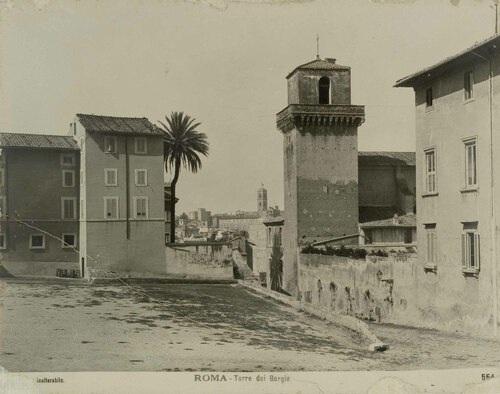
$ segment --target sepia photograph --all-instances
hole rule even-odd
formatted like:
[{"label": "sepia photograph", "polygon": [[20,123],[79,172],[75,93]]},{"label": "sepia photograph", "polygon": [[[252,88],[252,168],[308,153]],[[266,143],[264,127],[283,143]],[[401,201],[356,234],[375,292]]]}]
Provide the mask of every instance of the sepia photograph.
[{"label": "sepia photograph", "polygon": [[496,0],[0,0],[0,393],[500,393],[500,20]]}]

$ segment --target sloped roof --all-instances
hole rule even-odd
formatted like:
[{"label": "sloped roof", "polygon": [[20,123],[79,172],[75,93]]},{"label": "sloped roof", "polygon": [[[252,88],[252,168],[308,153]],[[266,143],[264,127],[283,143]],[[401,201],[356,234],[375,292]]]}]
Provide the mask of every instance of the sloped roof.
[{"label": "sloped roof", "polygon": [[71,136],[35,134],[13,133],[0,133],[0,148],[20,148],[43,149],[72,150],[79,150],[77,143]]},{"label": "sloped roof", "polygon": [[416,215],[412,213],[400,216],[395,216],[391,218],[363,223],[361,224],[361,228],[370,228],[393,227],[416,227]]},{"label": "sloped roof", "polygon": [[359,216],[359,222],[362,223],[373,221],[384,220],[384,219],[393,218],[394,214],[403,215],[404,213],[395,206],[359,206],[358,210]]},{"label": "sloped roof", "polygon": [[284,218],[280,216],[276,216],[278,217],[266,217],[263,222],[265,226],[266,225],[283,225],[284,223]]},{"label": "sloped roof", "polygon": [[421,79],[427,76],[427,77],[436,76],[434,75],[445,71],[452,65],[457,62],[466,60],[470,58],[476,58],[481,61],[481,57],[476,52],[483,52],[482,56],[487,55],[487,48],[492,44],[499,44],[500,40],[500,34],[496,34],[496,35],[476,43],[470,47],[452,56],[450,56],[435,64],[407,76],[396,81],[394,87],[412,87]]},{"label": "sloped roof", "polygon": [[161,135],[164,133],[146,118],[120,117],[116,117],[100,115],[86,114],[76,114],[79,120],[87,132],[92,132],[118,134],[130,134],[153,135]]},{"label": "sloped roof", "polygon": [[294,73],[298,70],[350,70],[350,67],[340,65],[335,63],[335,59],[328,58],[323,60],[319,58],[301,65],[297,67],[285,77],[288,78]]},{"label": "sloped roof", "polygon": [[401,162],[409,166],[415,166],[416,162],[416,157],[415,152],[400,152],[378,151],[358,151],[358,159],[360,163],[367,164],[397,164],[397,161]]}]

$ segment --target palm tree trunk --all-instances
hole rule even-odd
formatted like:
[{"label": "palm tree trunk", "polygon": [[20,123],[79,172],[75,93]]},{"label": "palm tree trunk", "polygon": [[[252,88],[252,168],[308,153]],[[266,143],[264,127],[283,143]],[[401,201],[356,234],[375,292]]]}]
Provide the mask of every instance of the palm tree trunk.
[{"label": "palm tree trunk", "polygon": [[170,242],[175,244],[175,230],[176,226],[175,213],[176,188],[176,184],[178,180],[180,171],[180,159],[177,159],[175,163],[175,171],[174,176],[171,182],[171,202],[170,206],[171,210],[170,236]]}]

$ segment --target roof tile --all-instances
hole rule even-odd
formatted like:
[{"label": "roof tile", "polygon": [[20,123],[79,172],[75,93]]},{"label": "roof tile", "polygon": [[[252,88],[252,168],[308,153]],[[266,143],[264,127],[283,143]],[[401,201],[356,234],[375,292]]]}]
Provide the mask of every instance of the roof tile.
[{"label": "roof tile", "polygon": [[161,135],[164,133],[146,118],[114,117],[110,116],[87,114],[78,114],[76,115],[87,132],[109,133],[116,134],[130,134],[153,135]]},{"label": "roof tile", "polygon": [[378,163],[383,164],[390,164],[396,161],[401,161],[405,164],[409,166],[416,166],[416,161],[415,152],[399,152],[377,151],[359,151],[358,156],[361,162],[368,164],[374,164]]},{"label": "roof tile", "polygon": [[57,135],[10,133],[0,133],[0,148],[21,148],[44,149],[73,150],[79,150],[77,143],[71,136]]},{"label": "roof tile", "polygon": [[332,60],[315,59],[315,60],[309,62],[301,65],[297,67],[291,72],[287,76],[288,79],[295,71],[300,70],[350,70],[350,67],[337,64]]}]

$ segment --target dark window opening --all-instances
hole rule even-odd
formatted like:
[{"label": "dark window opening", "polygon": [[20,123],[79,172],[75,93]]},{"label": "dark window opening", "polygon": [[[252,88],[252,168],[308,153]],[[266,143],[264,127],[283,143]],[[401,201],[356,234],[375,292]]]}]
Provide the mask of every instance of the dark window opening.
[{"label": "dark window opening", "polygon": [[430,107],[433,106],[433,93],[432,88],[428,88],[426,91],[426,107]]},{"label": "dark window opening", "polygon": [[330,104],[330,81],[328,77],[321,77],[319,81],[319,104]]}]

